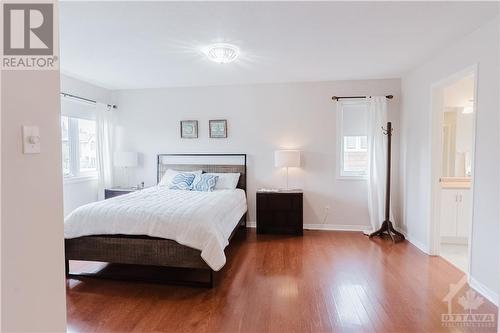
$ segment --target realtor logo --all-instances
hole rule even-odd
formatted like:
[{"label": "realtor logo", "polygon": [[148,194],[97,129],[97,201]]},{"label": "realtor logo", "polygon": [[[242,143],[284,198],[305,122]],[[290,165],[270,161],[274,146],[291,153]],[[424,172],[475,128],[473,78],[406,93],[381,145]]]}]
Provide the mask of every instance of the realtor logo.
[{"label": "realtor logo", "polygon": [[18,4],[4,4],[3,12],[4,32],[3,41],[4,55],[53,55],[53,4],[41,3],[32,4],[20,3]]},{"label": "realtor logo", "polygon": [[8,70],[53,70],[58,68],[58,57],[54,54],[54,50],[57,50],[57,41],[54,36],[54,3],[4,3],[1,8],[4,13],[0,15],[3,19],[3,44],[3,52],[1,60],[1,68]]},{"label": "realtor logo", "polygon": [[[457,297],[460,292],[467,284],[467,278],[464,276],[458,283],[450,285],[448,294],[444,297],[442,301],[447,303],[448,307],[448,312],[441,315],[441,322],[443,327],[474,327],[479,328],[490,327],[490,328],[495,327],[496,314],[492,313],[484,313],[476,311],[485,303],[483,298],[470,288],[466,290],[464,296]],[[453,302],[455,299],[463,309],[463,312],[457,311],[453,311]]]}]

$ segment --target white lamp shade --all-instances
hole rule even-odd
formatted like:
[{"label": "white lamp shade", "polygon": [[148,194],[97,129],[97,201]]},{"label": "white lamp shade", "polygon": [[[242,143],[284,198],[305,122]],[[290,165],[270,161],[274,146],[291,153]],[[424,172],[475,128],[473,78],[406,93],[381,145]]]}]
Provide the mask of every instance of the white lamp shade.
[{"label": "white lamp shade", "polygon": [[138,153],[136,152],[115,152],[114,155],[114,165],[118,167],[136,167],[138,164]]},{"label": "white lamp shade", "polygon": [[299,150],[277,150],[279,151],[275,151],[275,167],[279,168],[284,167],[300,167],[301,153]]}]

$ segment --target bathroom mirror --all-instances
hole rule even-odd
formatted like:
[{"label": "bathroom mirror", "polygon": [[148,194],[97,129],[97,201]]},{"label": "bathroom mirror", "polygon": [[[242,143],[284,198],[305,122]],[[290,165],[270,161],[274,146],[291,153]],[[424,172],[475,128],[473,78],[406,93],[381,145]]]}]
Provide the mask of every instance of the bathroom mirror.
[{"label": "bathroom mirror", "polygon": [[442,177],[470,177],[472,169],[472,155],[473,133],[473,112],[466,107],[447,107],[444,112],[443,127],[443,168]]}]

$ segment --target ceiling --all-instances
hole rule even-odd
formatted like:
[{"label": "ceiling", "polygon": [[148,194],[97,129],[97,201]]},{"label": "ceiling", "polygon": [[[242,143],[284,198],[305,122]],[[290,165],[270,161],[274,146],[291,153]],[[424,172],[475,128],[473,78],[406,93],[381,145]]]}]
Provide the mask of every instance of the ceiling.
[{"label": "ceiling", "polygon": [[[218,85],[401,77],[404,73],[429,58],[438,51],[497,15],[497,3],[492,2],[242,2],[80,2],[60,2],[61,71],[67,74],[110,89],[152,88],[157,87]],[[241,48],[241,57],[232,64],[217,64],[206,59],[200,49],[213,42],[230,42]]]}]

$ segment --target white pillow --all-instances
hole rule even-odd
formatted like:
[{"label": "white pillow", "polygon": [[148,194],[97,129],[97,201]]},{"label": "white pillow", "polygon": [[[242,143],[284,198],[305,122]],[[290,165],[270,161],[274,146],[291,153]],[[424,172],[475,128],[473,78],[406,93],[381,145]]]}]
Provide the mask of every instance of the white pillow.
[{"label": "white pillow", "polygon": [[215,190],[225,189],[229,189],[233,190],[236,189],[239,180],[240,174],[241,173],[209,173],[207,174],[218,176],[217,182],[216,183]]},{"label": "white pillow", "polygon": [[175,176],[181,173],[188,173],[195,174],[195,176],[200,175],[201,175],[202,171],[203,170],[189,171],[179,171],[171,169],[168,169],[164,174],[161,179],[158,185],[161,186],[168,186],[168,187],[172,186],[172,181]]}]

